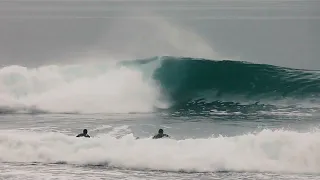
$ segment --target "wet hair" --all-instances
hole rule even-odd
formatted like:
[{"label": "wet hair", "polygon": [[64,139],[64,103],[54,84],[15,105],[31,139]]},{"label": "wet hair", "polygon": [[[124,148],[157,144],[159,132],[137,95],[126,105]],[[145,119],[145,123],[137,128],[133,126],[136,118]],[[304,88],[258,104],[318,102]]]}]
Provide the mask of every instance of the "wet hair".
[{"label": "wet hair", "polygon": [[163,129],[159,129],[158,133],[162,134],[163,133]]},{"label": "wet hair", "polygon": [[84,129],[83,132],[85,134],[87,134],[88,130],[87,132],[87,129]]}]

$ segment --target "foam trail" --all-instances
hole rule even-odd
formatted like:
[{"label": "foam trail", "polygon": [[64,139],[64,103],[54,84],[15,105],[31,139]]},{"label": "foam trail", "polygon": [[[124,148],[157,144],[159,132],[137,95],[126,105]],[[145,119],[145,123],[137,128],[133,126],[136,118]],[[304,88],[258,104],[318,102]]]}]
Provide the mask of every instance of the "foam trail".
[{"label": "foam trail", "polygon": [[63,66],[47,66],[34,69],[30,69],[19,66],[11,66],[0,69],[0,90],[1,106],[13,108],[31,108],[54,112],[70,112],[93,113],[116,113],[139,112],[151,112],[157,104],[158,92],[156,84],[150,79],[146,79],[141,72],[124,67],[116,67],[111,65],[101,64],[90,65],[84,64],[83,65]]},{"label": "foam trail", "polygon": [[107,164],[111,166],[126,168],[177,171],[183,170],[184,171],[207,172],[218,171],[260,171],[283,172],[306,173],[320,173],[320,135],[319,131],[303,133],[279,130],[278,131],[264,130],[256,134],[250,134],[233,137],[219,137],[207,139],[188,139],[179,141],[171,139],[156,140],[148,139],[135,140],[131,134],[118,139],[108,134],[99,137],[87,139],[77,138],[57,133],[43,133],[12,131],[0,131],[0,160],[7,162],[42,162],[46,163],[61,162],[80,164]]}]

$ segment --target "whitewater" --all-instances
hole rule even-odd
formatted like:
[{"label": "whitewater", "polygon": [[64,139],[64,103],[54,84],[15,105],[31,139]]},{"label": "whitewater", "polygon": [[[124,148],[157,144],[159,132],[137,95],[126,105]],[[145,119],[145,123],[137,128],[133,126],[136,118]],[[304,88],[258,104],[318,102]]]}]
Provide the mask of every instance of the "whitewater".
[{"label": "whitewater", "polygon": [[[320,109],[319,32],[318,27],[320,1],[308,0],[258,0],[254,1],[240,0],[221,1],[209,0],[192,1],[188,0],[123,0],[64,1],[44,0],[0,1],[0,179],[13,180],[113,180],[117,179],[144,180],[206,180],[210,179],[217,180],[320,180]],[[161,129],[171,137],[164,139],[151,139]],[[86,128],[91,138],[76,138]]]},{"label": "whitewater", "polygon": [[[127,113],[131,111],[136,112],[151,112],[154,105],[156,105],[159,94],[156,86],[151,79],[144,79],[142,72],[137,71],[126,67],[119,67],[109,63],[107,64],[99,64],[89,65],[83,64],[77,65],[55,66],[47,66],[36,68],[29,68],[18,66],[11,66],[5,67],[0,70],[1,86],[1,105],[4,109],[8,109],[14,111],[18,111],[27,112],[31,110],[48,112],[71,113]],[[64,105],[61,105],[62,100]]]},{"label": "whitewater", "polygon": [[[0,69],[0,105],[1,119],[0,144],[1,178],[14,179],[82,179],[84,175],[89,179],[173,179],[297,179],[318,179],[320,171],[320,137],[319,124],[320,110],[318,104],[320,74],[316,71],[308,71],[270,65],[228,60],[201,59],[186,57],[160,56],[143,59],[119,61],[112,63],[101,62],[63,65],[54,65],[31,68],[20,66],[7,66]],[[151,138],[161,127],[172,138],[156,140]],[[88,129],[91,138],[75,138],[84,128]]]},{"label": "whitewater", "polygon": [[155,141],[149,138],[136,140],[131,134],[127,135],[118,139],[109,134],[102,135],[98,135],[92,140],[86,139],[84,140],[57,133],[43,133],[8,131],[2,132],[0,136],[1,142],[1,160],[5,162],[34,163],[59,163],[87,165],[107,165],[111,167],[136,169],[137,170],[145,170],[149,169],[167,171],[204,172],[229,171],[258,171],[281,172],[308,173],[316,173],[320,170],[319,157],[319,138],[320,134],[318,132],[308,133],[302,133],[279,130],[275,131],[265,130],[255,134],[248,134],[235,137],[224,137],[222,136],[205,139],[194,139],[174,140],[168,139],[159,141]]},{"label": "whitewater", "polygon": [[[202,105],[197,103],[204,101],[206,107],[211,105],[222,106],[226,102],[229,109],[233,106],[237,107],[244,102],[249,103],[265,102],[267,107],[275,104],[270,101],[277,101],[279,106],[284,99],[287,103],[291,101],[297,106],[297,101],[312,103],[317,102],[320,89],[320,74],[316,71],[305,71],[268,65],[226,60],[218,61],[206,59],[186,58],[178,58],[166,56],[140,60],[124,61],[112,63],[79,64],[59,66],[55,65],[36,68],[28,68],[20,66],[9,66],[0,69],[1,110],[10,112],[31,110],[52,113],[106,113],[155,112],[159,109],[168,109],[174,107],[192,109],[189,104],[197,104],[192,107],[197,108]],[[63,100],[64,106],[60,106]]]}]

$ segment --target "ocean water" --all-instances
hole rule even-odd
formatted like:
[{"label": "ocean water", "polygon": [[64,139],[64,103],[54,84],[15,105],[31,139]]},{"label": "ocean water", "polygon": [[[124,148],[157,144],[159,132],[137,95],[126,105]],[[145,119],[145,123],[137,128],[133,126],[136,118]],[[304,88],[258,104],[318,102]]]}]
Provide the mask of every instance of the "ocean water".
[{"label": "ocean water", "polygon": [[[99,63],[43,66],[36,68],[28,68],[20,66],[7,66],[0,69],[0,106],[1,113],[0,124],[0,179],[6,179],[172,179],[226,179],[230,180],[241,179],[320,179],[320,135],[319,124],[320,110],[319,106],[320,74],[316,71],[297,69],[229,60],[215,60],[162,56],[145,59],[123,61],[116,63]],[[172,138],[154,140],[150,138],[156,133],[160,127]],[[77,134],[82,132],[85,127],[93,138],[75,138]]]}]

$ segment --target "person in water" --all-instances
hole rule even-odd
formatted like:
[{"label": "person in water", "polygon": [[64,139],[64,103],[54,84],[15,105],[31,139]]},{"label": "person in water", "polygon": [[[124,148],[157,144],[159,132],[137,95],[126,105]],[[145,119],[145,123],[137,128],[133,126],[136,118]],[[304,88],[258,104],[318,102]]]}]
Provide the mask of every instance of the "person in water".
[{"label": "person in water", "polygon": [[159,129],[158,134],[153,137],[153,139],[157,139],[165,137],[171,137],[168,135],[163,133],[163,129]]},{"label": "person in water", "polygon": [[85,130],[84,128],[83,133],[77,135],[76,137],[85,137],[89,138],[91,137],[87,134],[88,132],[86,128]]}]

